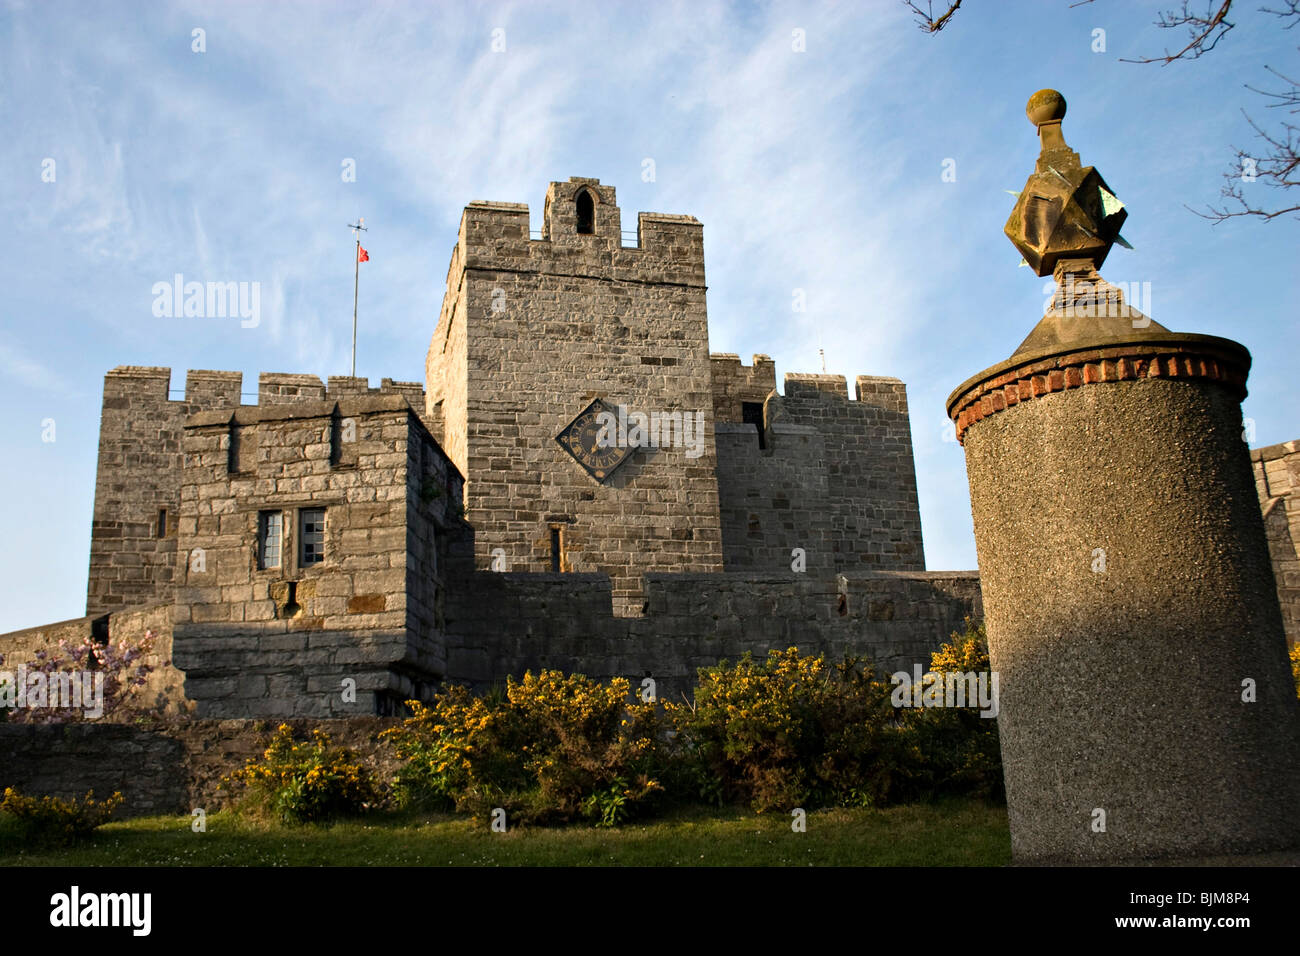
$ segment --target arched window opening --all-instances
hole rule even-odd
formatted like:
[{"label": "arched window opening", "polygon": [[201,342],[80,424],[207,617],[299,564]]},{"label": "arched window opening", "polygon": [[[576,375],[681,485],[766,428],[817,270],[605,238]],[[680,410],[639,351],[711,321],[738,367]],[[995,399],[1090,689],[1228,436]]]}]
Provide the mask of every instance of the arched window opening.
[{"label": "arched window opening", "polygon": [[582,234],[594,234],[594,221],[595,217],[593,197],[588,190],[583,189],[576,195],[577,225],[577,233]]}]

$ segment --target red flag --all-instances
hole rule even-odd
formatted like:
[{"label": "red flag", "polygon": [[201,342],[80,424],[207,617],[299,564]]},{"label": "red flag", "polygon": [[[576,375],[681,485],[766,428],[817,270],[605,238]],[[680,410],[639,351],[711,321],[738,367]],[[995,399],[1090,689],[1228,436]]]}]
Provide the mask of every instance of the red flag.
[{"label": "red flag", "polygon": [[368,252],[364,248],[359,246],[358,262],[362,262],[369,261],[369,257]]}]

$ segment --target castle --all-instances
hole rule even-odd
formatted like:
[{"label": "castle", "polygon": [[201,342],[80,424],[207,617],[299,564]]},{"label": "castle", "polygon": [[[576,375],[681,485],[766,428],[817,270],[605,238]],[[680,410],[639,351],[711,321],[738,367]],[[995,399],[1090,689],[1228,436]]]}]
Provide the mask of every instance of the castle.
[{"label": "castle", "polygon": [[[527,205],[472,201],[463,212],[422,383],[261,373],[255,405],[242,405],[240,372],[189,371],[182,399],[169,399],[170,368],[122,366],[105,375],[86,618],[0,636],[0,652],[20,652],[65,636],[131,637],[147,626],[162,637],[156,689],[199,717],[387,715],[411,697],[427,699],[444,680],[486,684],[539,667],[653,681],[659,694],[687,692],[699,666],[776,647],[862,654],[893,670],[921,662],[981,607],[977,573],[925,571],[905,385],[892,377],[857,376],[852,400],[843,376],[788,373],[778,394],[773,361],[709,352],[702,224],[691,216],[639,213],[635,245],[626,244],[614,189],[592,178],[549,185],[540,238],[531,238]],[[1278,580],[1292,640],[1295,636],[1300,499],[1274,493],[1280,476],[1300,470],[1293,446],[1275,446],[1259,464]]]}]

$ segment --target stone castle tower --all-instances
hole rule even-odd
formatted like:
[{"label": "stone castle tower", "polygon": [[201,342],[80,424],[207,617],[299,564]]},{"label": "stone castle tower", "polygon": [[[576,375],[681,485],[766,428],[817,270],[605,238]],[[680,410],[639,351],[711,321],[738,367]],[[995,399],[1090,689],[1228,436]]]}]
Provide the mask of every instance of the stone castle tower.
[{"label": "stone castle tower", "polygon": [[632,410],[689,415],[712,407],[702,227],[694,217],[640,214],[637,247],[624,249],[614,187],[579,177],[547,189],[542,240],[530,240],[527,205],[475,202],[465,209],[447,278],[447,291],[426,360],[426,410],[448,454],[467,479],[466,517],[474,526],[476,563],[486,569],[494,552],[509,571],[612,570],[615,605],[631,606],[640,595],[640,574],[647,572],[721,572],[723,563],[712,415],[705,416],[697,450],[682,446],[647,449],[600,479],[587,471],[555,437],[596,399]]},{"label": "stone castle tower", "polygon": [[[702,225],[692,216],[639,213],[635,246],[625,246],[615,189],[592,179],[574,177],[547,189],[541,239],[531,239],[526,204],[475,202],[466,207],[448,274],[446,295],[426,360],[426,419],[466,481],[466,517],[474,527],[477,567],[517,571],[598,571],[611,574],[616,612],[638,613],[642,605],[642,574],[787,568],[793,548],[804,548],[819,569],[924,569],[904,385],[896,379],[860,377],[857,403],[850,403],[842,376],[787,376],[785,398],[775,394],[775,366],[763,355],[748,369],[733,355],[709,355]],[[664,441],[604,470],[586,468],[558,437],[591,404],[685,423],[688,442]]]}]

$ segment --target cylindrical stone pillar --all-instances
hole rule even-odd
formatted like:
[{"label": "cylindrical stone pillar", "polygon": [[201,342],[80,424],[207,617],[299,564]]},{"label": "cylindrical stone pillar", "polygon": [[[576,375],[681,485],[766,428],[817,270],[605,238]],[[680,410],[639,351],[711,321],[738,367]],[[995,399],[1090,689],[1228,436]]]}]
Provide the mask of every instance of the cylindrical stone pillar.
[{"label": "cylindrical stone pillar", "polygon": [[1061,333],[1072,321],[1049,316],[1012,358],[974,376],[952,393],[947,406],[965,450],[991,662],[1000,679],[999,723],[1014,860],[1088,862],[1238,854],[1300,847],[1300,713],[1286,655],[1286,642],[1240,411],[1250,359],[1245,347],[1224,338],[1170,332],[1152,323],[1146,330],[1087,334],[1088,319],[1074,319],[1082,336]]},{"label": "cylindrical stone pillar", "polygon": [[1290,673],[1282,620],[1239,407],[1251,361],[1245,347],[1224,338],[1172,332],[1125,304],[1122,289],[1105,283],[1098,273],[1129,213],[1093,167],[1084,167],[1062,135],[1066,99],[1053,89],[1033,94],[1025,111],[1040,135],[1040,156],[1003,230],[1038,276],[1054,275],[1058,287],[1045,315],[1011,358],[970,378],[950,395],[947,409],[965,449],[991,664],[1000,677],[999,725],[1014,860],[1090,862],[1231,855],[1300,847],[1300,713]]}]

